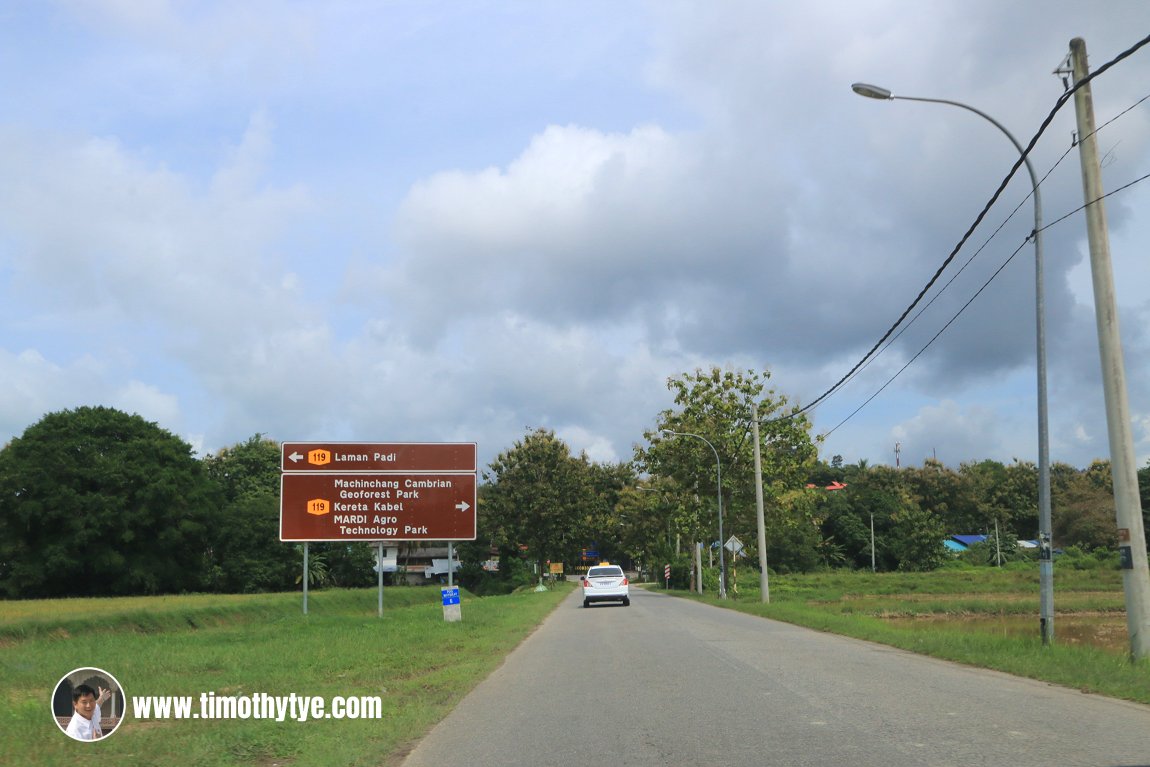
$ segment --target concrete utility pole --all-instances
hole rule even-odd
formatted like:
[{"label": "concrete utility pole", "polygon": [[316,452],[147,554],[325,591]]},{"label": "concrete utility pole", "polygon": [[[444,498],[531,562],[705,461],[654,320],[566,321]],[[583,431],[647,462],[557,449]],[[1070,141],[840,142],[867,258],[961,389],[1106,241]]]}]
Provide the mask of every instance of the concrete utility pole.
[{"label": "concrete utility pole", "polygon": [[754,442],[753,457],[754,455],[756,509],[757,519],[757,539],[760,573],[761,603],[770,603],[768,564],[766,547],[764,501],[763,496],[761,455],[759,425],[757,411],[757,406],[752,400],[752,434]]},{"label": "concrete utility pole", "polygon": [[870,515],[870,548],[872,568],[872,573],[877,572],[876,567],[875,545],[874,522],[873,512]]},{"label": "concrete utility pole", "polygon": [[703,543],[697,542],[695,546],[694,558],[695,562],[696,584],[696,590],[699,595],[703,594],[702,560],[701,556]]},{"label": "concrete utility pole", "polygon": [[[1074,92],[1093,285],[1115,501],[1131,656],[1135,661],[1150,658],[1150,577],[1127,395],[1111,260],[1098,154],[1090,82]],[[1076,37],[1070,43],[1074,82],[1078,84],[1089,75],[1085,41]]]}]

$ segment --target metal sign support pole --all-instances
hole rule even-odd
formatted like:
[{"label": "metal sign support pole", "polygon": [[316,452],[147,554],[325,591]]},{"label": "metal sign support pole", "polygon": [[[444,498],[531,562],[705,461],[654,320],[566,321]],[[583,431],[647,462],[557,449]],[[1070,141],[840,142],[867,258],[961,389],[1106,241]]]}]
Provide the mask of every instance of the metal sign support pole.
[{"label": "metal sign support pole", "polygon": [[447,585],[452,588],[454,584],[453,575],[454,568],[453,561],[454,557],[453,550],[453,542],[449,541],[447,544],[447,555],[448,577]]},{"label": "metal sign support pole", "polygon": [[308,615],[308,564],[309,544],[305,541],[303,545],[303,576],[302,580],[303,584],[303,614]]},{"label": "metal sign support pole", "polygon": [[377,543],[377,560],[378,582],[378,617],[383,618],[383,558],[384,550],[382,541]]}]

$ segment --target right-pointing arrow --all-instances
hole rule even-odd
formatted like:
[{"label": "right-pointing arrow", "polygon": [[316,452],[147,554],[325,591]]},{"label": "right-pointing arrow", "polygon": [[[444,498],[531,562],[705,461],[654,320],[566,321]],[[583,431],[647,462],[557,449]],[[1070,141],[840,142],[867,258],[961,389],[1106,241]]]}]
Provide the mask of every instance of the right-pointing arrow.
[{"label": "right-pointing arrow", "polygon": [[467,502],[463,501],[455,505],[455,508],[459,509],[460,511],[465,512],[471,508]]}]

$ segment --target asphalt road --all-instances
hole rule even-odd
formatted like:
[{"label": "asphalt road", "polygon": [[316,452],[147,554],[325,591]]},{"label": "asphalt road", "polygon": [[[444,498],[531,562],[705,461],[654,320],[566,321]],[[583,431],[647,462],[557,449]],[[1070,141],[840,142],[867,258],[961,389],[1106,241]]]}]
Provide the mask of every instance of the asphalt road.
[{"label": "asphalt road", "polygon": [[1150,765],[1150,708],[1005,675],[931,659],[879,645],[820,633],[634,588],[630,607],[599,605],[583,609],[578,590],[411,752],[404,767],[467,767],[504,765],[613,767],[634,765],[747,766],[775,765],[921,767],[928,765],[1036,767]]}]

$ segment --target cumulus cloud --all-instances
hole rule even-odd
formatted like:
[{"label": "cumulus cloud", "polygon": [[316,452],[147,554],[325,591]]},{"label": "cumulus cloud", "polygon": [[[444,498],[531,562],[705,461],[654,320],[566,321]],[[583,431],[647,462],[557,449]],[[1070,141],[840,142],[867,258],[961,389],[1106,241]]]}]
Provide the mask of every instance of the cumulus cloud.
[{"label": "cumulus cloud", "polygon": [[[773,369],[779,391],[807,403],[854,365],[916,295],[1018,156],[1008,141],[976,116],[942,105],[864,101],[849,91],[850,82],[867,79],[905,94],[958,99],[988,111],[1026,140],[1063,89],[1053,70],[1074,34],[1086,35],[1096,64],[1121,50],[1150,17],[1141,2],[1114,2],[1101,14],[1059,0],[1043,15],[995,2],[766,5],[748,0],[717,7],[680,2],[570,11],[519,9],[490,18],[443,3],[419,6],[130,3],[90,0],[63,5],[79,44],[63,44],[49,25],[9,40],[25,66],[0,116],[0,314],[7,331],[0,362],[14,384],[0,399],[0,426],[14,433],[48,409],[101,399],[177,425],[207,451],[259,432],[287,439],[479,440],[489,457],[534,427],[549,427],[595,459],[623,460],[668,399],[665,378],[711,364]],[[1013,260],[959,319],[869,405],[827,439],[828,451],[890,462],[893,440],[952,460],[1033,455],[1034,300],[1028,180],[1020,173],[956,263],[978,256],[871,367],[815,412],[816,431],[830,430],[901,369],[1013,254]],[[1054,457],[1074,462],[1105,449],[1082,226],[1072,218],[1045,233]],[[1133,195],[1110,204],[1135,416],[1145,421],[1146,301],[1128,286],[1140,284],[1141,206]],[[1081,205],[1068,109],[1035,149],[1048,222]],[[1102,133],[1109,184],[1137,178],[1148,156],[1150,121],[1136,108]],[[1098,81],[1094,100],[1101,119],[1116,117],[1139,98],[1150,64],[1143,54]]]}]

